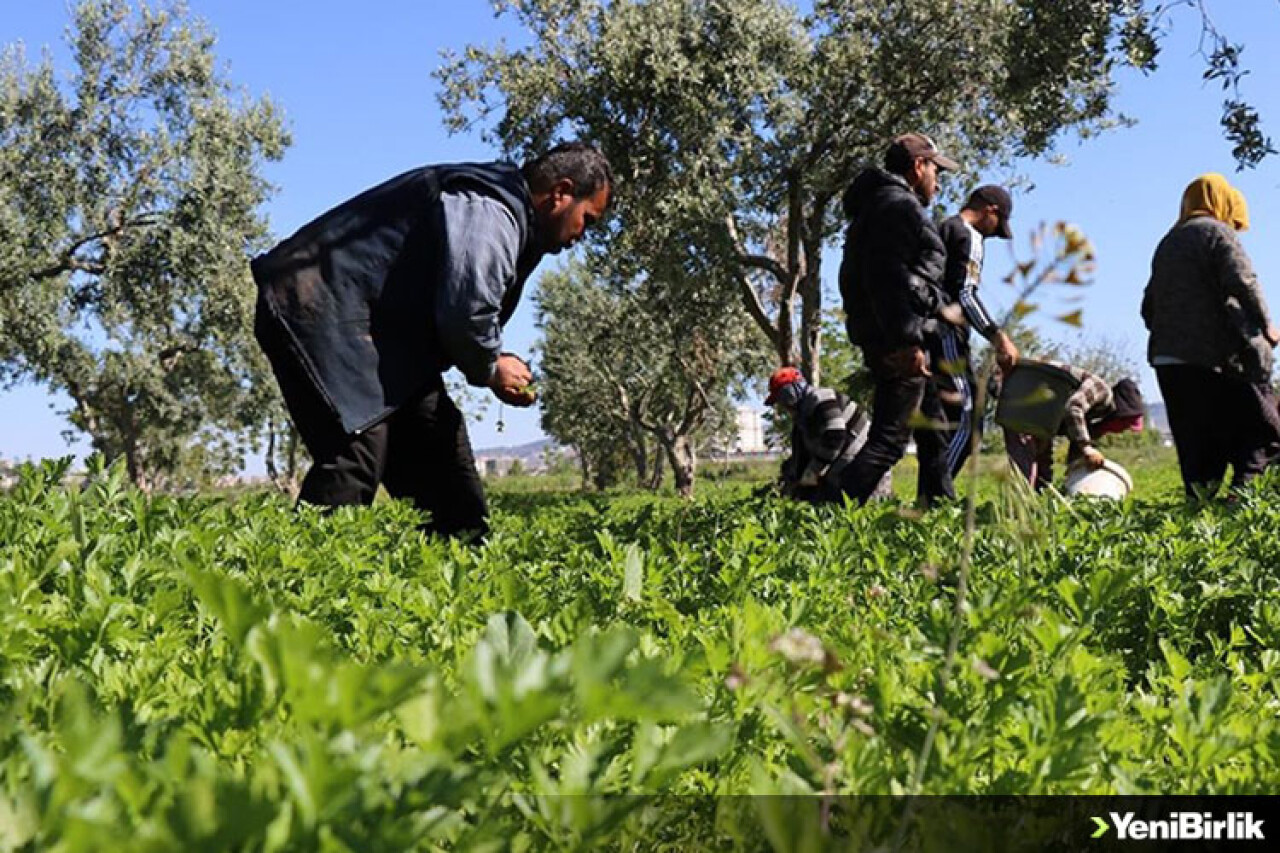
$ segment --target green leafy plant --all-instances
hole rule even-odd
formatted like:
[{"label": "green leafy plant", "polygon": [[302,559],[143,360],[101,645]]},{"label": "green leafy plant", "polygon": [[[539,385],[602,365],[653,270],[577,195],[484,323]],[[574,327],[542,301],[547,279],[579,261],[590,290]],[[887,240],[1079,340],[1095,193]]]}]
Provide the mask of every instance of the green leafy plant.
[{"label": "green leafy plant", "polygon": [[[961,506],[915,518],[890,504],[865,510],[777,503],[736,482],[692,502],[652,496],[497,492],[492,542],[478,549],[422,537],[413,508],[396,502],[326,515],[295,511],[282,496],[147,496],[130,486],[125,469],[92,464],[80,485],[66,488],[67,463],[22,466],[0,514],[0,849],[526,849],[637,846],[697,850],[728,842],[780,848],[835,832],[928,834],[894,808],[876,812],[861,829],[814,801],[723,799],[738,794],[1267,792],[1279,781],[1280,601],[1272,567],[1280,563],[1280,520],[1263,483],[1234,506],[1183,507],[1177,490],[1120,504],[1082,502],[1061,513],[1038,501],[1004,502],[997,491],[979,502],[964,607],[954,562],[966,535]],[[945,691],[937,687],[958,612],[963,628]],[[929,762],[919,760],[932,728]]]}]

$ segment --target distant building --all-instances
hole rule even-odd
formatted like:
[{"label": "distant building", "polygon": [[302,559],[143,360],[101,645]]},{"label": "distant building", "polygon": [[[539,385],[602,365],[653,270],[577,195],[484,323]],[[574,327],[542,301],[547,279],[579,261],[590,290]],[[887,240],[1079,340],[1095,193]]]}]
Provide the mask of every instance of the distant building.
[{"label": "distant building", "polygon": [[765,425],[762,411],[746,406],[737,406],[736,411],[736,435],[732,452],[740,454],[764,453],[770,449],[766,442]]},{"label": "distant building", "polygon": [[506,476],[514,465],[520,463],[521,468],[527,472],[530,471],[518,456],[477,454],[475,458],[477,470],[482,477],[493,477]]},{"label": "distant building", "polygon": [[514,465],[518,473],[529,474],[543,473],[559,459],[575,457],[573,451],[558,445],[551,439],[542,439],[520,445],[479,449],[474,452],[476,468],[482,477],[495,477],[506,476],[511,473]]}]

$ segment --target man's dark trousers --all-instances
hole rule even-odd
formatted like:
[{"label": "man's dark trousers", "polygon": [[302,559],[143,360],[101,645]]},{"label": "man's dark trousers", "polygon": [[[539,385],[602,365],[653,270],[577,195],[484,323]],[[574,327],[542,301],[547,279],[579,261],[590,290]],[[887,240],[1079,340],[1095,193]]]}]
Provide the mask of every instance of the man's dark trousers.
[{"label": "man's dark trousers", "polygon": [[441,380],[380,422],[358,433],[347,433],[284,344],[281,330],[272,328],[258,336],[273,367],[289,413],[314,461],[301,486],[299,502],[328,507],[371,504],[380,482],[393,498],[410,498],[420,511],[430,513],[430,521],[422,526],[425,532],[449,535],[471,532],[482,538],[488,531],[486,502],[462,414],[449,397]]},{"label": "man's dark trousers", "polygon": [[864,355],[875,382],[872,409],[872,420],[866,443],[841,475],[841,488],[848,496],[865,504],[882,478],[904,455],[909,442],[914,435],[919,466],[918,499],[927,506],[940,498],[953,498],[955,494],[946,459],[945,433],[935,427],[944,422],[944,414],[933,383],[925,376],[903,377],[885,364],[883,354],[864,347]]}]

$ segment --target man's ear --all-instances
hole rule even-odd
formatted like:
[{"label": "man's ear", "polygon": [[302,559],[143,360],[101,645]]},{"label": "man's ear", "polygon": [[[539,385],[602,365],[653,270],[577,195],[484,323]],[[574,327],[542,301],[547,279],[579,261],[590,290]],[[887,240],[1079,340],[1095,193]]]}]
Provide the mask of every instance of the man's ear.
[{"label": "man's ear", "polygon": [[923,175],[927,168],[925,158],[916,157],[913,163],[908,183],[914,188],[923,180]]},{"label": "man's ear", "polygon": [[549,190],[549,194],[553,200],[557,201],[564,197],[572,198],[575,196],[576,184],[571,178],[563,177],[554,181]]}]

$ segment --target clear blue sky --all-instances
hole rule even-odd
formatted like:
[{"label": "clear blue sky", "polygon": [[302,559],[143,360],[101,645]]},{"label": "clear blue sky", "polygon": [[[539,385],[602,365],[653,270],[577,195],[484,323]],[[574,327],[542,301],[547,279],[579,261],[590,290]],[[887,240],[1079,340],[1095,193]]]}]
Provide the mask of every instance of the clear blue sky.
[{"label": "clear blue sky", "polygon": [[[272,2],[240,0],[190,0],[190,8],[218,34],[217,52],[235,82],[254,95],[269,94],[284,109],[295,140],[283,161],[267,170],[279,191],[267,210],[273,232],[282,237],[326,208],[400,171],[426,162],[491,158],[496,154],[474,137],[445,135],[435,97],[434,70],[442,49],[521,38],[508,21],[494,19],[488,0],[378,0],[362,4],[343,0]],[[1149,76],[1123,71],[1117,107],[1139,123],[1080,143],[1069,139],[1058,146],[1066,165],[1027,161],[1016,168],[1035,185],[1015,197],[1015,245],[1026,255],[1027,234],[1038,222],[1065,219],[1079,224],[1096,244],[1098,275],[1082,301],[1087,334],[1122,343],[1136,362],[1143,363],[1145,335],[1137,312],[1153,247],[1175,218],[1182,188],[1195,175],[1213,170],[1226,174],[1248,197],[1253,227],[1243,238],[1263,282],[1274,313],[1280,320],[1280,157],[1269,158],[1259,169],[1237,174],[1218,124],[1221,96],[1216,86],[1201,84],[1202,61],[1195,53],[1200,25],[1193,15],[1179,14],[1165,43],[1159,71]],[[1220,30],[1247,45],[1243,58],[1252,71],[1245,94],[1261,111],[1267,128],[1280,145],[1280,9],[1272,0],[1216,0],[1211,7]],[[55,412],[67,404],[40,388],[26,386],[0,393],[0,457],[19,458],[65,454],[69,448],[60,435],[66,424]],[[61,68],[67,68],[62,34],[69,20],[68,4],[57,0],[1,0],[0,43],[24,42],[31,57],[48,44]],[[506,411],[506,432],[495,431],[496,401],[471,432],[477,448],[540,438],[536,411]],[[1008,245],[989,241],[985,292],[994,311],[1006,309],[1013,298],[1000,279],[1011,266]],[[536,338],[528,295],[507,330],[507,348],[527,353]],[[953,176],[967,185],[1009,179],[1011,174]],[[1158,397],[1153,375],[1145,367],[1141,379],[1149,400]],[[1071,329],[1046,323],[1046,333],[1069,338]],[[836,263],[826,263],[826,278],[834,279]]]}]

